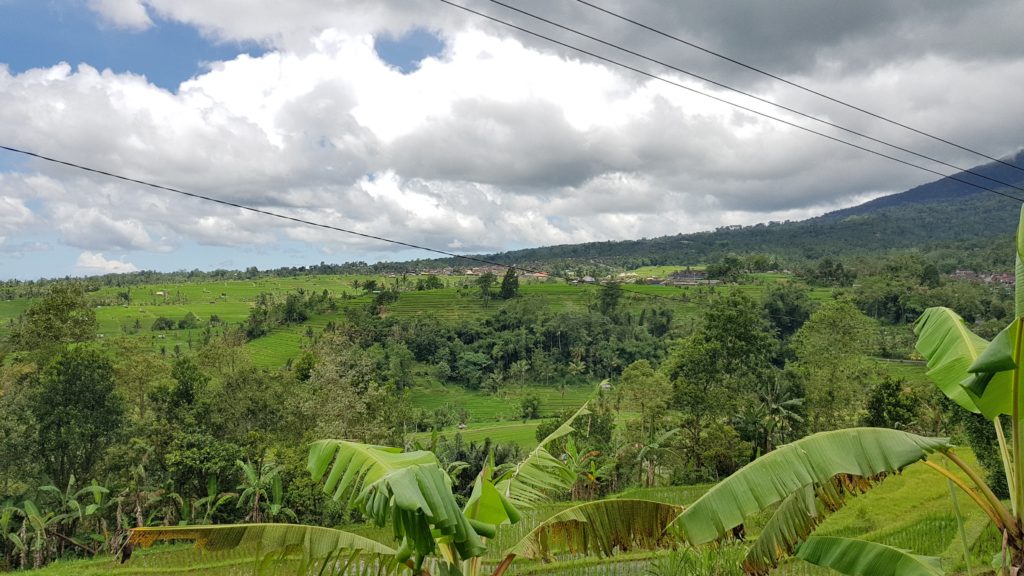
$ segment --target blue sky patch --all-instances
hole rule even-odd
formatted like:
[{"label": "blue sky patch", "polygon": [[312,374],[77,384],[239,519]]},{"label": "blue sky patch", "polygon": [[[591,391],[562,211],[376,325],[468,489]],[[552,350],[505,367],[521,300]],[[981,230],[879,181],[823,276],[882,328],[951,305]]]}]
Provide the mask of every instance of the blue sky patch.
[{"label": "blue sky patch", "polygon": [[385,62],[397,68],[404,74],[408,74],[416,70],[423,59],[441,54],[445,46],[443,40],[435,34],[422,29],[416,29],[397,39],[384,36],[380,36],[375,39],[374,48],[380,58]]},{"label": "blue sky patch", "polygon": [[108,68],[118,73],[129,72],[144,75],[151,83],[174,92],[180,83],[206,71],[204,63],[232,59],[242,52],[257,56],[267,51],[255,43],[215,43],[203,37],[191,26],[151,17],[155,25],[144,31],[121,30],[101,22],[100,17],[88,9],[85,2],[56,2],[45,0],[16,0],[9,2],[0,2],[0,61],[8,65],[11,73],[19,73],[32,68],[46,68],[63,61],[75,67],[82,62],[101,70]]}]

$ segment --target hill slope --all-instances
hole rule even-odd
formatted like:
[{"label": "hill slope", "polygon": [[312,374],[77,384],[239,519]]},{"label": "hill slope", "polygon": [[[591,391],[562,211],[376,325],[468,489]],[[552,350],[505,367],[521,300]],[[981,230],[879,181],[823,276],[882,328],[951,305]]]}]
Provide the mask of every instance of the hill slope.
[{"label": "hill slope", "polygon": [[[713,261],[730,252],[758,252],[775,254],[790,261],[811,260],[827,256],[839,257],[906,249],[935,250],[954,243],[984,244],[984,240],[1014,234],[1020,206],[1014,201],[947,178],[941,179],[906,191],[804,221],[767,224],[631,241],[597,242],[536,248],[484,256],[508,264],[541,264],[561,260],[581,260],[616,265],[696,264]],[[1024,188],[1024,172],[991,162],[971,170]],[[957,178],[1000,189],[997,185],[969,173],[958,173]],[[1023,151],[1007,160],[1024,167]],[[1011,266],[1013,258],[1008,254],[999,265]],[[1024,197],[1024,192],[1001,188],[1014,195]]]}]

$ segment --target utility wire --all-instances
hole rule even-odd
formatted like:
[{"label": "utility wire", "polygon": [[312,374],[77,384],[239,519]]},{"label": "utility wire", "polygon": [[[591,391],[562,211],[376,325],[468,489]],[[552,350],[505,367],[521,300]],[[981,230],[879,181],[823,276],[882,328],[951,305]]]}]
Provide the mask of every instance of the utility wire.
[{"label": "utility wire", "polygon": [[1024,172],[1024,168],[925,131],[921,130],[821,92],[801,84],[748,64],[695,43],[681,38],[656,28],[594,4],[586,0],[575,0],[581,4],[608,15],[708,54],[781,82],[832,102],[926,137],[1001,164],[1019,171]]},{"label": "utility wire", "polygon": [[949,167],[1019,191],[1024,192],[1024,187],[979,173],[969,168],[964,168],[956,165],[871,136],[861,132],[778,103],[676,66],[602,39],[498,0],[488,0],[493,3],[528,17],[620,51],[724,89],[822,124],[911,155]]},{"label": "utility wire", "polygon": [[448,0],[438,0],[440,2],[497,23],[619,67],[725,104],[733,107],[851,147],[887,159],[986,191],[1023,203],[1024,199],[941,172],[840,138],[801,125],[702,91],[647,71],[552,38],[501,19]]},{"label": "utility wire", "polygon": [[[515,265],[505,264],[479,257],[463,255],[412,243],[360,232],[262,209],[154,183],[98,169],[13,147],[0,144],[0,149],[95,174],[193,198],[297,223],[344,233],[356,236],[434,253],[446,256],[496,267],[538,274],[545,274],[569,282],[575,281],[567,276],[551,274],[538,270]],[[623,289],[623,293],[688,304],[689,300],[645,292]]]},{"label": "utility wire", "polygon": [[140,185],[243,210],[303,224],[397,245],[426,251],[450,257],[459,258],[484,264],[508,268],[515,267],[477,257],[464,255],[370,234],[304,219],[217,198],[157,184],[62,160],[36,153],[0,144],[1,149],[81,170]]}]

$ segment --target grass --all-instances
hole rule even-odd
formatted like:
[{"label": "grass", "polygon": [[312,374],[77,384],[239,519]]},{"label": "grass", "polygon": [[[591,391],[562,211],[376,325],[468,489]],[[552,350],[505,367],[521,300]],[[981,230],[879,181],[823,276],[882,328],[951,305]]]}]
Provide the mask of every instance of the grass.
[{"label": "grass", "polygon": [[436,383],[431,383],[426,385],[414,388],[407,392],[407,398],[413,406],[430,410],[443,407],[447,404],[467,410],[470,416],[470,423],[519,422],[519,407],[522,399],[530,395],[536,395],[540,400],[540,412],[542,417],[549,417],[563,411],[574,410],[596,395],[596,384],[566,385],[563,393],[554,386],[512,386],[502,389],[499,395],[477,390],[469,390],[456,386],[446,386]]},{"label": "grass", "polygon": [[703,265],[671,265],[669,266],[645,266],[630,270],[628,272],[643,278],[653,277],[658,278],[664,278],[676,271],[686,270],[688,268],[692,270],[703,270],[707,267]]}]

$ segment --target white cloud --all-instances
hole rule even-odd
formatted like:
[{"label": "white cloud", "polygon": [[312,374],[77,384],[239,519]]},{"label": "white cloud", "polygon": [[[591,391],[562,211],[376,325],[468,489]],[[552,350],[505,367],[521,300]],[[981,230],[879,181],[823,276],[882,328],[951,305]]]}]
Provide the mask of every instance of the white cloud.
[{"label": "white cloud", "polygon": [[80,254],[75,265],[77,270],[81,273],[88,275],[114,273],[126,273],[138,271],[138,268],[133,264],[124,260],[108,259],[101,253],[85,251]]},{"label": "white cloud", "polygon": [[[173,93],[148,83],[142,76],[63,64],[14,74],[0,65],[0,141],[121,174],[348,229],[425,245],[471,251],[690,232],[733,224],[811,216],[880,193],[898,191],[934,178],[673,87],[526,40],[426,1],[253,2],[244,10],[223,0],[150,0],[93,4],[102,13],[161,17],[191,24],[218,39],[255,39],[269,43],[267,54],[216,63]],[[1019,147],[1024,114],[1011,88],[1024,84],[1024,57],[1017,53],[990,54],[985,47],[946,46],[948,30],[963,30],[962,9],[946,3],[924,16],[916,2],[877,15],[856,13],[835,38],[788,26],[791,38],[758,31],[766,46],[779,46],[779,67],[821,90],[1000,155]],[[35,163],[28,172],[0,175],[0,232],[12,245],[28,234],[59,233],[61,242],[88,251],[170,251],[189,244],[283,250],[278,244],[368,259],[399,249],[365,239],[277,220],[152,189]],[[979,161],[777,85],[739,78],[762,95],[968,167]],[[375,35],[400,32],[418,25],[441,31],[446,49],[405,76],[379,59],[373,48]],[[750,15],[727,7],[690,6],[706,20],[709,45],[730,40],[741,58],[747,40],[726,34],[748,18],[767,17],[759,6]],[[881,55],[870,41],[895,42],[884,33],[903,27],[930,49]],[[636,3],[640,14],[666,13],[665,23],[688,27],[661,3]],[[972,27],[993,26],[988,3],[971,14]],[[696,80],[675,78],[688,86],[711,91]],[[636,48],[660,49],[635,36]],[[595,20],[583,18],[599,31],[614,34]]]},{"label": "white cloud", "polygon": [[139,0],[89,0],[89,8],[101,16],[105,22],[119,28],[138,31],[145,30],[154,25],[143,2]]},{"label": "white cloud", "polygon": [[[32,211],[27,207],[22,199],[17,198],[5,195],[0,195],[0,232],[12,233],[21,229],[33,222],[34,218]],[[0,185],[4,182],[4,178],[0,178]]]}]

